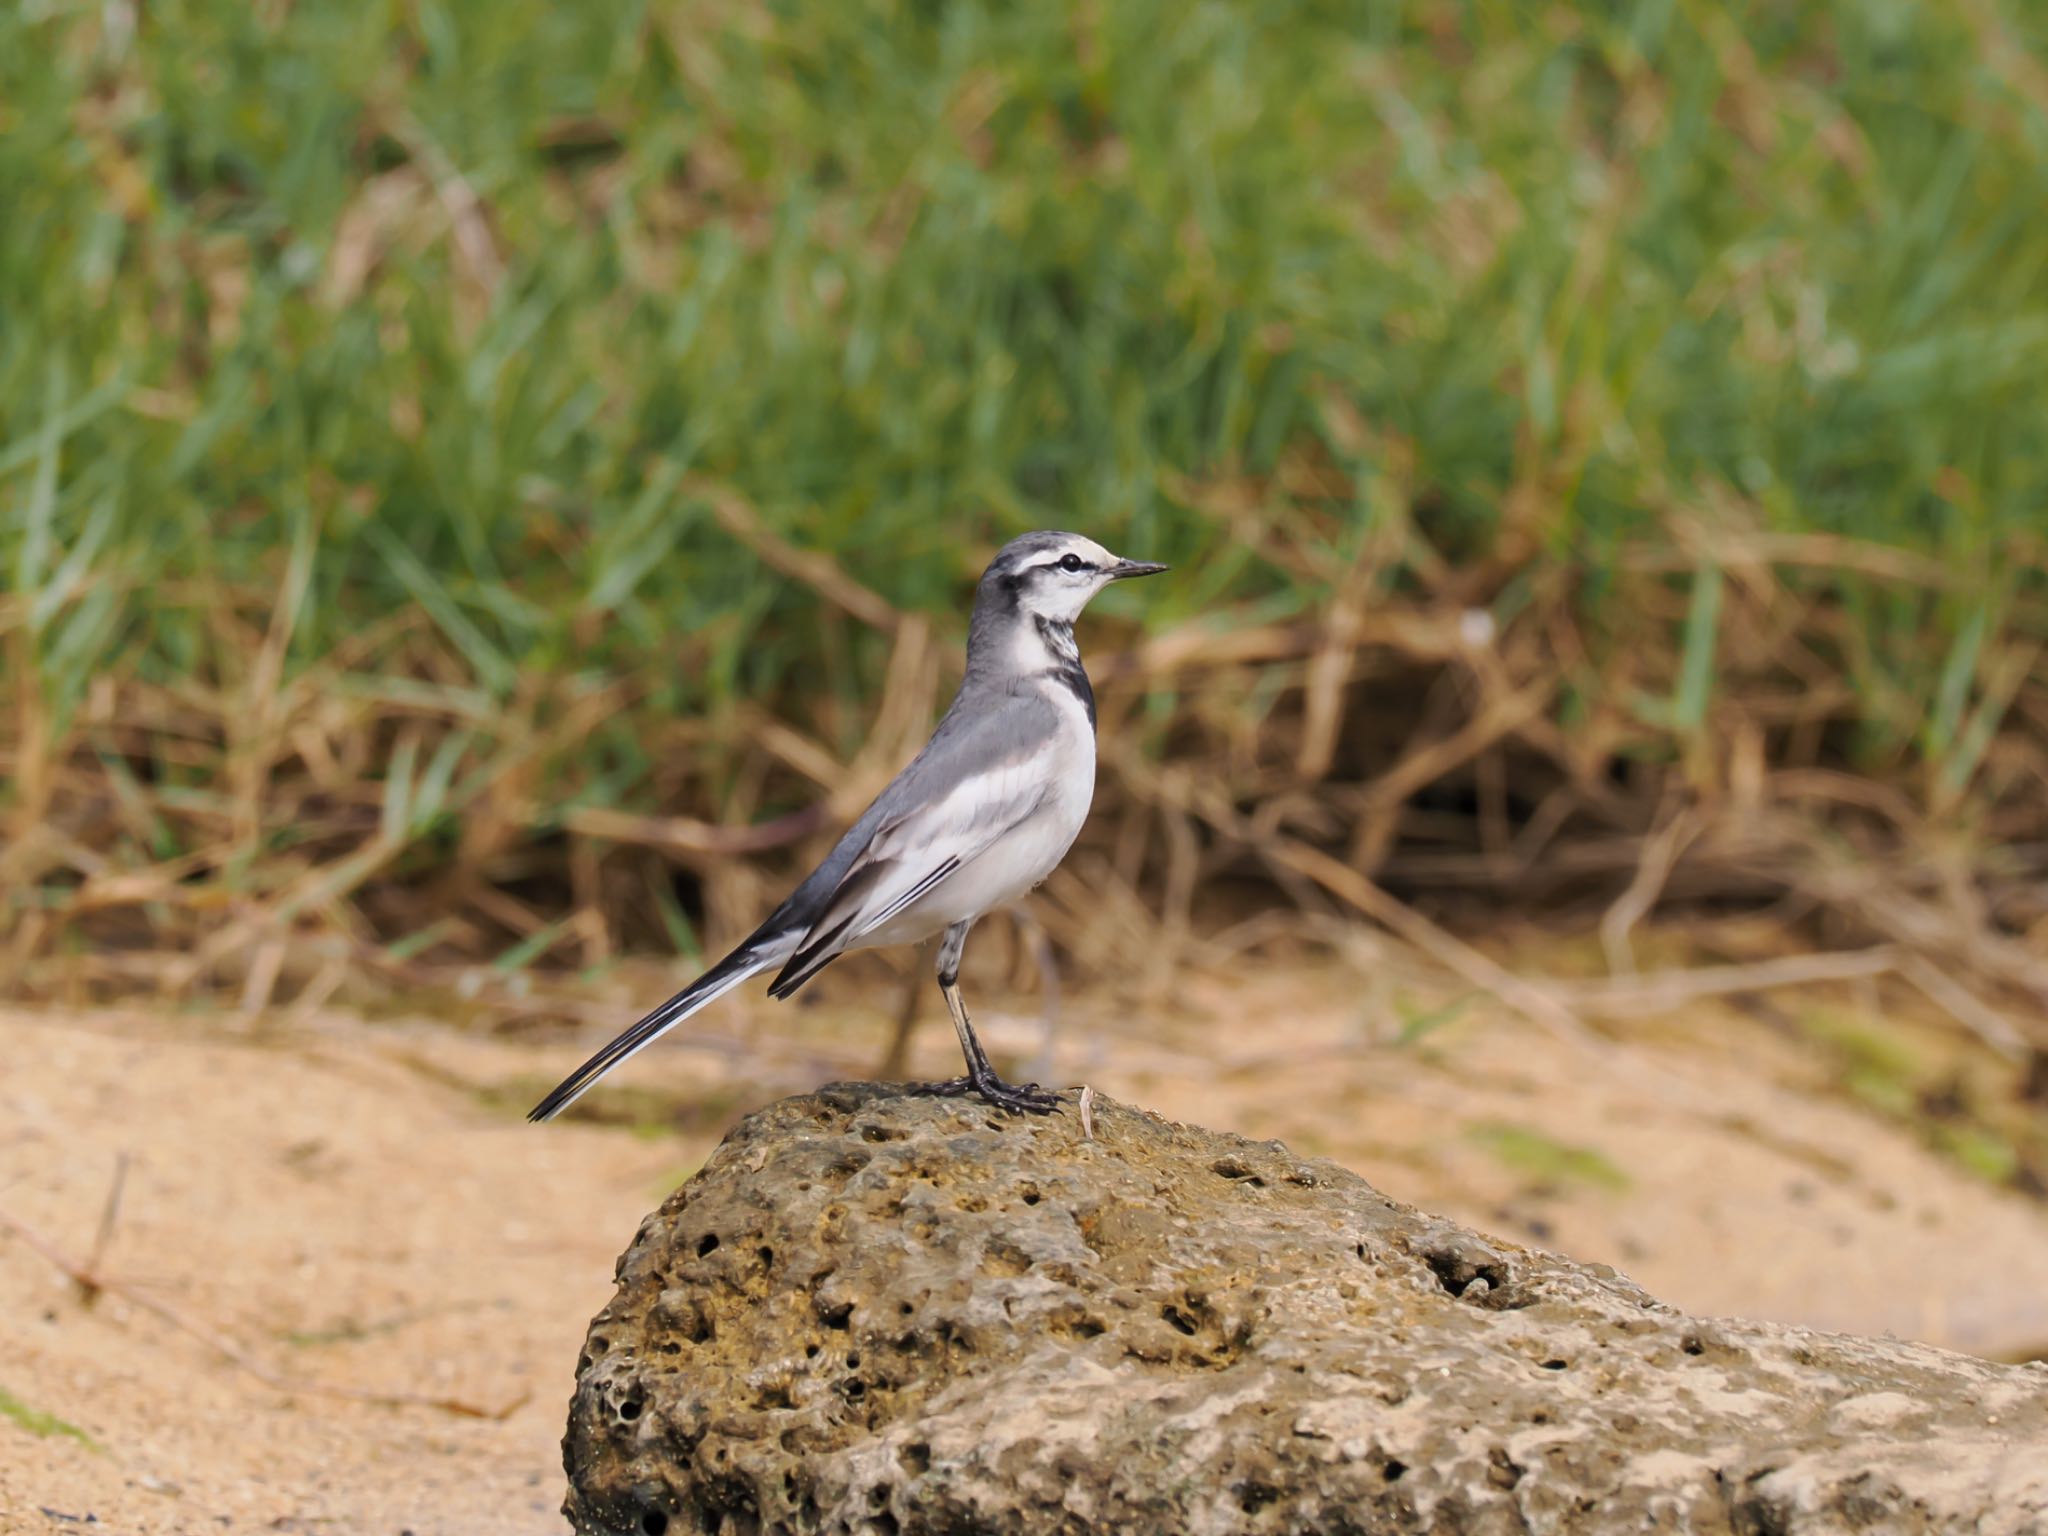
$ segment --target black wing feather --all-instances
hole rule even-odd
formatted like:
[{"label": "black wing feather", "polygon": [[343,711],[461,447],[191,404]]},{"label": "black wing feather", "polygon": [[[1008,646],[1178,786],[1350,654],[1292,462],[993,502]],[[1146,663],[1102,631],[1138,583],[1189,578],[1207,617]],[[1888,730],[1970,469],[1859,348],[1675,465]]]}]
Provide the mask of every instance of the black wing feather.
[{"label": "black wing feather", "polygon": [[[859,897],[896,865],[894,860],[879,860],[854,871],[834,894],[828,908],[839,904],[842,897],[853,898],[845,916],[821,932],[808,936],[804,945],[790,957],[769,987],[769,996],[786,999],[841,952],[839,945],[860,913]],[[935,887],[959,867],[958,856],[948,858],[924,876],[874,919],[873,926],[884,923]]]}]

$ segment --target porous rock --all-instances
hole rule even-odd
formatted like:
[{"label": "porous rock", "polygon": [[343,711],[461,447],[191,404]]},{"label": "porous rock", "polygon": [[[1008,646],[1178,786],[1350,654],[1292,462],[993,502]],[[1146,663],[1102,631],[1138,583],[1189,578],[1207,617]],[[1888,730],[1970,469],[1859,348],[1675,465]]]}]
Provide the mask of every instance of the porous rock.
[{"label": "porous rock", "polygon": [[618,1293],[589,1329],[565,1440],[569,1515],[578,1532],[633,1536],[692,1532],[1167,1533],[2035,1531],[2048,1530],[2048,1368],[2001,1366],[1919,1345],[1684,1316],[1613,1272],[1482,1236],[1396,1203],[1336,1165],[1095,1100],[1091,1140],[1073,1107],[1039,1120],[881,1085],[837,1085],[751,1115],[641,1229],[618,1265]]}]

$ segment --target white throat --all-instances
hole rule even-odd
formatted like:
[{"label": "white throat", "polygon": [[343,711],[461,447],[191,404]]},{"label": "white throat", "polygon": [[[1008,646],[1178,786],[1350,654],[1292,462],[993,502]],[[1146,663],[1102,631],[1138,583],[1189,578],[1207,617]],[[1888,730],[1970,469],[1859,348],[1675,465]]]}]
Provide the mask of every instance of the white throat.
[{"label": "white throat", "polygon": [[1081,666],[1080,655],[1071,624],[1027,614],[1019,615],[1010,638],[1009,653],[1011,675],[1021,677],[1076,670]]}]

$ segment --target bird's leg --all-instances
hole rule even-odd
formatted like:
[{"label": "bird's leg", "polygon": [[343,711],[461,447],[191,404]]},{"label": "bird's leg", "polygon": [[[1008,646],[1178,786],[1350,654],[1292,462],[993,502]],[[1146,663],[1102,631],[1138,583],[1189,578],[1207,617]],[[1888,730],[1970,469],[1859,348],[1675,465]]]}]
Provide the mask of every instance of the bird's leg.
[{"label": "bird's leg", "polygon": [[939,983],[954,1024],[968,1069],[965,1077],[923,1086],[923,1092],[952,1096],[976,1093],[989,1103],[1014,1112],[1045,1114],[1059,1107],[1058,1097],[1034,1083],[1020,1086],[1006,1084],[996,1074],[973,1029],[958,987],[958,970],[970,919],[948,927],[939,947],[936,967]]}]

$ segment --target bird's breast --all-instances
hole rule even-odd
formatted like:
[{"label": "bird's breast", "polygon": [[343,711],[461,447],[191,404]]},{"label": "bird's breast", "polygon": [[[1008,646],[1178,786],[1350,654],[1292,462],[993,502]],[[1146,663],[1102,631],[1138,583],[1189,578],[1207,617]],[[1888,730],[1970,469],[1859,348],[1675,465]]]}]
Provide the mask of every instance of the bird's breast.
[{"label": "bird's breast", "polygon": [[1096,739],[1093,724],[1092,701],[1084,701],[1056,681],[1046,688],[1062,718],[1057,738],[1042,816],[1048,824],[1049,841],[1057,843],[1057,851],[1032,883],[1037,884],[1064,855],[1080,831],[1090,808],[1096,777]]},{"label": "bird's breast", "polygon": [[1036,812],[1012,834],[1018,854],[1016,866],[1029,871],[1025,890],[1039,883],[1059,861],[1078,834],[1090,809],[1096,778],[1097,761],[1092,700],[1081,697],[1057,674],[1044,672],[1029,682],[1053,710],[1053,730],[1034,769],[1043,782]]}]

